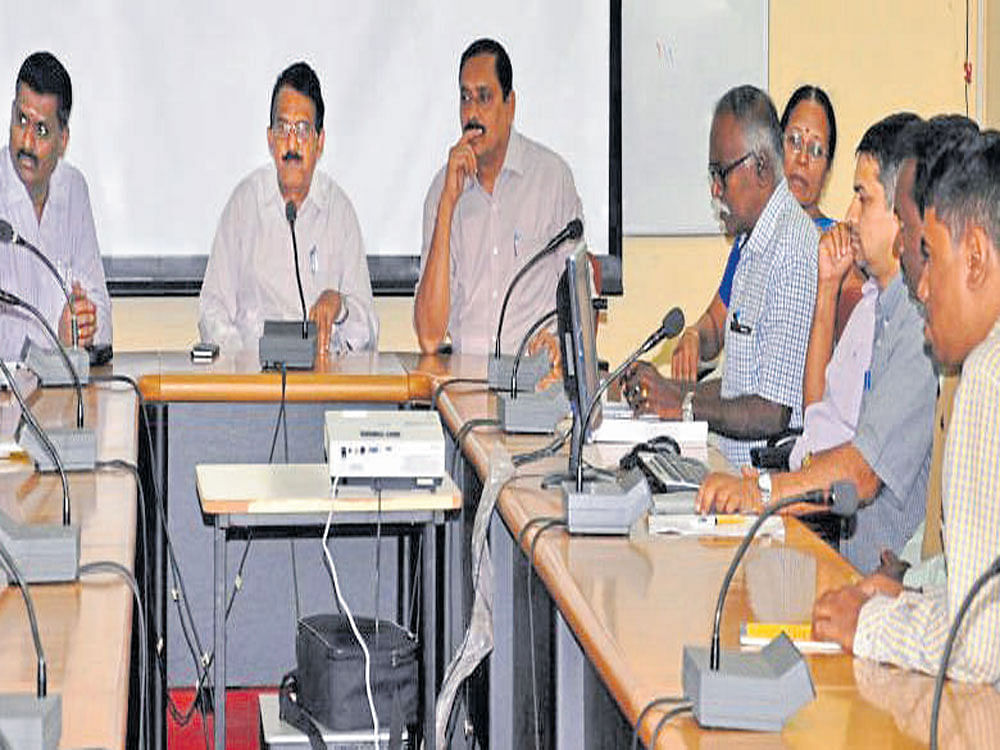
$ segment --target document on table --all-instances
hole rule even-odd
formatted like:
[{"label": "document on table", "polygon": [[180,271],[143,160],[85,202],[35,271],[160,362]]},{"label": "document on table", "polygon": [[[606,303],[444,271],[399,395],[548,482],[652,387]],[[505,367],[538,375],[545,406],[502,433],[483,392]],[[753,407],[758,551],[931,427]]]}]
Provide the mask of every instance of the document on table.
[{"label": "document on table", "polygon": [[[744,536],[758,517],[751,515],[709,515],[687,514],[659,514],[654,512],[649,515],[648,524],[650,534],[672,534],[682,536],[703,536],[740,538]],[[784,539],[785,531],[784,522],[780,517],[772,516],[765,521],[757,534],[758,537],[769,537],[780,540]]]}]

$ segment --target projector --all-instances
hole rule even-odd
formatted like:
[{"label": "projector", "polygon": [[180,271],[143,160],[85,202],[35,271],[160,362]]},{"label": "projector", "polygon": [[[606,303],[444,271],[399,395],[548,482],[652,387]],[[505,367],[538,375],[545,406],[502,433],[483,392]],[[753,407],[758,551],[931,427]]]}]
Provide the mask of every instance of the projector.
[{"label": "projector", "polygon": [[340,483],[357,484],[376,484],[397,488],[426,488],[439,486],[445,474],[445,442],[440,417],[436,411],[336,410],[325,412],[324,442],[331,479]]}]

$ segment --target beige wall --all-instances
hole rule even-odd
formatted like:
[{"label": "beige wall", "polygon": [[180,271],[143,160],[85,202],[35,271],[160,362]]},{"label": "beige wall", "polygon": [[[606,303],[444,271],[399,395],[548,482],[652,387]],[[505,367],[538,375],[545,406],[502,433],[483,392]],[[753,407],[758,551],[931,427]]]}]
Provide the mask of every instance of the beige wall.
[{"label": "beige wall", "polygon": [[[771,0],[769,38],[770,89],[779,108],[796,86],[809,81],[825,87],[834,102],[838,123],[838,151],[823,205],[829,216],[840,217],[849,201],[854,147],[866,127],[884,114],[904,109],[927,115],[942,112],[965,112],[962,68],[965,46],[965,3],[960,0]],[[599,350],[611,362],[619,361],[646,336],[670,305],[681,305],[689,321],[698,317],[714,291],[725,261],[726,245],[719,237],[627,238],[623,252],[625,296],[611,299],[607,319],[599,331]],[[196,299],[115,299],[115,345],[117,349],[187,347],[196,337]],[[412,298],[379,298],[376,303],[382,326],[380,345],[386,349],[413,349],[417,345],[411,326]],[[971,18],[971,51],[975,59],[976,18]],[[969,90],[970,108],[975,109],[975,85]],[[988,29],[987,40],[1000,34],[1000,30]],[[1000,102],[1000,97],[990,97],[987,85],[987,101]],[[1000,0],[988,0],[988,8],[998,4]],[[1000,87],[1000,73],[991,79]],[[973,15],[978,1],[971,0]]]}]

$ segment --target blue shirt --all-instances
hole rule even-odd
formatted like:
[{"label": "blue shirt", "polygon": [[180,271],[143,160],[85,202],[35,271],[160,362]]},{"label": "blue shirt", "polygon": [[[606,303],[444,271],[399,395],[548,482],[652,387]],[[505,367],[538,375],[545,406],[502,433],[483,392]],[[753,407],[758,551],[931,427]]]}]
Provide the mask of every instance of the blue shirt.
[{"label": "blue shirt", "polygon": [[[730,251],[718,291],[720,297],[725,307],[729,308],[729,303],[731,295],[733,277],[740,257],[741,246],[738,238],[736,238]],[[821,233],[836,224],[835,220],[825,217],[819,217],[812,220]]]}]

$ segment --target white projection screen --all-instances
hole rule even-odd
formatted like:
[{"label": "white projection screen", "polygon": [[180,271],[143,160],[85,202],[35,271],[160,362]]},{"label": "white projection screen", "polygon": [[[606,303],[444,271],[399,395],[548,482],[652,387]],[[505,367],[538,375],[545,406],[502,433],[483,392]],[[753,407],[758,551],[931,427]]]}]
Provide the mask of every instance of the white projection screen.
[{"label": "white projection screen", "polygon": [[319,73],[326,105],[326,147],[320,165],[347,191],[358,213],[370,262],[408,255],[411,274],[420,251],[422,206],[427,188],[459,134],[457,70],[460,53],[475,37],[490,36],[502,41],[512,59],[516,97],[515,127],[559,152],[571,166],[584,205],[586,236],[591,250],[606,254],[609,244],[609,4],[595,0],[516,0],[488,5],[437,0],[388,0],[372,2],[305,0],[286,4],[256,0],[208,0],[197,3],[158,3],[121,0],[53,1],[45,3],[0,4],[0,84],[12,98],[17,68],[30,52],[46,48],[60,58],[72,76],[74,99],[67,157],[88,180],[102,252],[114,278],[117,264],[153,281],[178,258],[202,268],[223,206],[238,181],[269,158],[265,137],[271,90],[278,73],[291,62],[304,59]]}]

